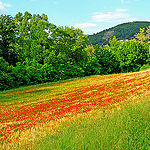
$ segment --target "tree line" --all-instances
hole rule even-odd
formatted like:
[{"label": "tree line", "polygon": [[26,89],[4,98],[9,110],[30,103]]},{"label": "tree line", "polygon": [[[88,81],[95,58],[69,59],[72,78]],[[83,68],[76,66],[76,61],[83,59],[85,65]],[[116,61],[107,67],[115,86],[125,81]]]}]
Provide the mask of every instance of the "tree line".
[{"label": "tree line", "polygon": [[150,27],[146,29],[141,29],[140,32],[135,35],[135,38],[129,41],[121,42],[115,37],[109,40],[109,44],[101,46],[102,45],[88,45],[88,36],[83,34],[82,30],[71,27],[67,27],[57,26],[49,22],[47,15],[31,14],[28,12],[23,13],[18,13],[13,17],[9,15],[0,15],[0,90],[5,90],[21,86],[55,81],[78,77],[89,76],[87,75],[110,74],[115,73],[137,71],[144,65],[149,63],[149,39]]}]

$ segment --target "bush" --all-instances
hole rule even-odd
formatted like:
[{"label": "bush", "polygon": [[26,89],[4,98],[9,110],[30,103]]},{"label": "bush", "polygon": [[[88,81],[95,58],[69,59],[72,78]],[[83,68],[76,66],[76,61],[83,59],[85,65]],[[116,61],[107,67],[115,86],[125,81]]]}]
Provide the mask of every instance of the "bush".
[{"label": "bush", "polygon": [[0,90],[5,90],[17,87],[26,85],[30,85],[47,82],[53,82],[61,80],[69,79],[71,78],[85,76],[84,71],[81,66],[73,64],[73,62],[69,61],[66,62],[62,60],[52,65],[53,64],[48,64],[46,63],[42,65],[43,64],[38,63],[38,61],[34,60],[30,61],[27,59],[22,63],[20,62],[16,63],[16,66],[9,66],[9,64],[2,58],[0,58],[1,63],[0,64],[1,69],[0,72]]},{"label": "bush", "polygon": [[101,74],[107,74],[116,73],[120,72],[120,68],[119,67],[120,63],[115,54],[113,54],[113,53],[108,45],[107,45],[103,47],[102,47],[98,45],[97,45],[93,48],[95,48],[95,55],[98,60],[98,62],[101,66]]},{"label": "bush", "polygon": [[11,70],[11,68],[8,63],[9,62],[7,62],[2,58],[4,57],[0,57],[0,90],[6,90],[11,88],[14,87],[13,80],[13,79],[10,74]]},{"label": "bush", "polygon": [[140,68],[140,71],[150,69],[150,64],[149,63],[144,65]]},{"label": "bush", "polygon": [[61,62],[60,62],[56,64],[55,64],[54,68],[56,69],[56,73],[54,77],[58,80],[56,81],[61,80],[69,79],[71,78],[84,76],[84,70],[79,65],[72,63],[74,62],[69,61],[65,62],[66,61],[61,60]]},{"label": "bush", "polygon": [[134,40],[129,41],[121,42],[118,48],[114,49],[112,48],[114,47],[110,47],[111,50],[115,55],[119,61],[120,63],[121,72],[129,72],[138,71],[144,63],[145,64],[146,64],[148,57],[148,46]]},{"label": "bush", "polygon": [[89,76],[87,75],[96,75],[101,74],[102,70],[102,66],[101,65],[96,57],[92,57],[94,58],[89,59],[86,64],[85,63],[82,67],[84,68],[85,74],[85,75]]}]

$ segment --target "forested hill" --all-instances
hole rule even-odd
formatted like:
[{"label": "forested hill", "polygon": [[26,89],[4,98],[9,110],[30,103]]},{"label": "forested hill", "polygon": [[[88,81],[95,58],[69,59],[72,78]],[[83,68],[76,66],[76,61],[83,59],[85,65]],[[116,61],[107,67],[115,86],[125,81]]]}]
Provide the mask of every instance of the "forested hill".
[{"label": "forested hill", "polygon": [[137,22],[132,22],[120,24],[114,27],[104,30],[101,32],[91,35],[88,36],[89,40],[89,44],[95,45],[98,44],[102,45],[103,44],[107,44],[110,38],[112,38],[114,36],[120,40],[123,40],[130,39],[134,38],[134,35],[140,31],[140,28],[145,28],[149,26],[150,26],[150,22],[146,21],[135,21]]}]

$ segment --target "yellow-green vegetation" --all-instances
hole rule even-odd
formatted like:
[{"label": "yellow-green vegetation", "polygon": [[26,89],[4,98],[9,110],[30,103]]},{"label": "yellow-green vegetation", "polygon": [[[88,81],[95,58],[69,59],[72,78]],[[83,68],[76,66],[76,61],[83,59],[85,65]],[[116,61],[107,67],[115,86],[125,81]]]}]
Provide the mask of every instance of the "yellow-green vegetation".
[{"label": "yellow-green vegetation", "polygon": [[133,98],[127,101],[122,103],[121,107],[119,106],[113,109],[109,109],[104,111],[99,111],[93,112],[89,115],[79,118],[76,124],[68,125],[64,126],[61,130],[54,135],[50,135],[47,132],[47,136],[39,141],[37,143],[32,149],[39,150],[37,149],[44,150],[55,150],[53,149],[62,150],[60,149],[67,150],[99,150],[97,149],[106,150],[104,149],[113,150],[128,150],[130,149],[147,150],[150,148],[149,141],[150,129],[149,124],[150,116],[149,112],[150,104],[150,96],[146,96],[148,97],[143,97]]},{"label": "yellow-green vegetation", "polygon": [[[140,71],[150,69],[150,64],[149,63],[144,65],[140,68]],[[150,54],[149,53],[149,55],[150,55]]]}]

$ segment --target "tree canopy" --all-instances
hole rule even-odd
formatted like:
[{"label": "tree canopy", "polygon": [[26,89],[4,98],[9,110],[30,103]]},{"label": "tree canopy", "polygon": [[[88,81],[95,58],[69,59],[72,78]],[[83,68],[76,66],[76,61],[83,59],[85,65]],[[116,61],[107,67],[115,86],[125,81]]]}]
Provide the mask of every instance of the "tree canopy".
[{"label": "tree canopy", "polygon": [[[121,42],[117,37],[113,36],[109,39],[110,35],[115,33],[111,32],[105,34],[105,38],[108,40],[108,44],[100,46],[101,45],[88,45],[88,36],[83,34],[82,30],[71,27],[67,27],[57,26],[49,22],[47,15],[31,14],[28,12],[23,13],[18,13],[13,17],[9,15],[0,15],[0,90],[4,90],[26,85],[36,84],[40,83],[49,82],[90,75],[99,74],[105,74],[125,72],[137,71],[144,65],[148,66],[150,61],[149,52],[150,31],[150,27],[140,29],[139,33],[136,33],[134,38],[132,40]],[[124,32],[125,29],[120,31]]]}]

